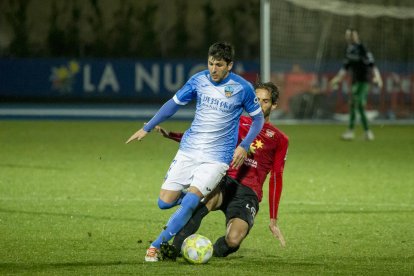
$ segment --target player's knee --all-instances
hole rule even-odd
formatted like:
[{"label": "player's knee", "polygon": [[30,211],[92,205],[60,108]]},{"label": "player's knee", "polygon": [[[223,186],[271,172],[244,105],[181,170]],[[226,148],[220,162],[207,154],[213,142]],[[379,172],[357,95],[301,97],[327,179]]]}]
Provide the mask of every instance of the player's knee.
[{"label": "player's knee", "polygon": [[158,207],[161,209],[168,209],[173,207],[174,205],[175,207],[175,202],[169,203],[164,201],[160,198],[158,198]]},{"label": "player's knee", "polygon": [[241,243],[245,236],[245,235],[241,234],[243,233],[230,232],[228,234],[227,232],[226,239],[225,237],[226,242],[229,247],[234,248],[239,247]]},{"label": "player's knee", "polygon": [[240,246],[241,242],[239,239],[229,238],[231,239],[226,239],[226,241],[229,247],[234,248],[235,248],[239,246]]},{"label": "player's knee", "polygon": [[203,195],[200,190],[196,187],[194,186],[190,186],[187,190],[188,193],[192,193],[196,195],[200,198],[204,197],[203,196]]}]

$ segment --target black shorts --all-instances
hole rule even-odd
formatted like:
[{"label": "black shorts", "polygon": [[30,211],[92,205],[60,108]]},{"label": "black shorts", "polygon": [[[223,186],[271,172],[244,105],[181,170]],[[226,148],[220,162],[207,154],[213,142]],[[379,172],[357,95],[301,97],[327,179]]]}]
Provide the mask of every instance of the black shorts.
[{"label": "black shorts", "polygon": [[221,191],[223,195],[223,201],[220,208],[224,213],[226,217],[226,226],[230,220],[234,218],[238,218],[243,220],[247,222],[249,226],[249,231],[253,227],[254,223],[254,219],[259,210],[259,204],[257,196],[255,192],[250,188],[246,186],[241,184],[235,180],[227,176],[224,176],[219,185]]}]

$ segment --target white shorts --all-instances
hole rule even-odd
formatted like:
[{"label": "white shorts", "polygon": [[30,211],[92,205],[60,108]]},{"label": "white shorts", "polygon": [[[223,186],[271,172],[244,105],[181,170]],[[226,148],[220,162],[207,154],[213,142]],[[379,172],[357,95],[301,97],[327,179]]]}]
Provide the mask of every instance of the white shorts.
[{"label": "white shorts", "polygon": [[161,188],[166,190],[179,191],[187,188],[190,186],[194,186],[205,196],[209,194],[214,189],[225,174],[229,167],[228,164],[222,162],[201,160],[203,158],[197,158],[190,155],[179,150],[171,164],[169,169],[165,177],[164,182]]}]

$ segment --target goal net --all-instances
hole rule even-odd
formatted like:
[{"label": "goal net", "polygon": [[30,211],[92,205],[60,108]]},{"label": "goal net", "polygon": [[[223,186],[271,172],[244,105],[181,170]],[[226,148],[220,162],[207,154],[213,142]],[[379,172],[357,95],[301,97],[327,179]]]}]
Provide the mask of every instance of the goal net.
[{"label": "goal net", "polygon": [[345,50],[344,32],[350,26],[358,31],[362,42],[374,55],[376,64],[382,74],[384,85],[383,89],[371,86],[367,107],[370,117],[389,119],[402,118],[414,119],[414,2],[398,0],[355,1],[335,0],[268,0],[270,8],[270,63],[271,79],[283,89],[279,106],[281,111],[277,116],[291,118],[341,118],[347,114],[350,85],[349,78],[335,90],[329,87],[328,82],[341,67]]}]

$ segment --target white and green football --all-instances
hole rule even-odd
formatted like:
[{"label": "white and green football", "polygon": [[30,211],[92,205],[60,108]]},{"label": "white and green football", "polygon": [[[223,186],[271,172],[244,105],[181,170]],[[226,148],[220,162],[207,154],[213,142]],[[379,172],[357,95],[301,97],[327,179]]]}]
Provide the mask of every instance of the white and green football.
[{"label": "white and green football", "polygon": [[207,263],[212,256],[213,252],[213,246],[210,240],[206,237],[199,234],[192,234],[184,240],[181,249],[181,253],[185,260],[192,264],[202,264]]}]

